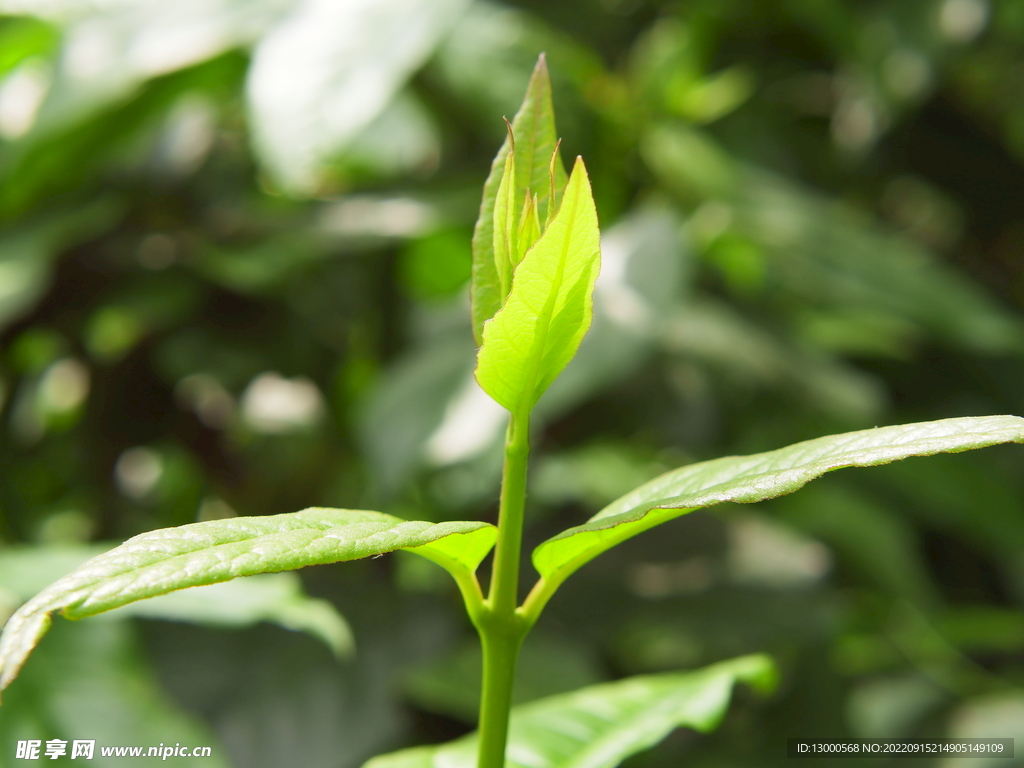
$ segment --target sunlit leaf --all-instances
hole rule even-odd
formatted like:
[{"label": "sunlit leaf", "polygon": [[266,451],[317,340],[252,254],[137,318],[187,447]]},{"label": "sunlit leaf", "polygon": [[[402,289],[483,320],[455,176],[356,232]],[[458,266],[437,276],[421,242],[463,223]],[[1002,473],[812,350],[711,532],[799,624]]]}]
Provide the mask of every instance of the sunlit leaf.
[{"label": "sunlit leaf", "polygon": [[53,611],[59,610],[66,618],[79,619],[175,590],[226,581],[233,578],[368,557],[407,548],[437,562],[460,576],[475,569],[492,545],[495,537],[493,526],[478,522],[449,522],[437,524],[403,520],[379,512],[314,508],[295,513],[263,517],[221,519],[144,533],[91,560],[38,594],[15,612],[0,639],[0,687],[5,687],[17,674],[31,650],[49,628]]},{"label": "sunlit leaf", "polygon": [[[510,723],[506,765],[517,768],[614,768],[627,757],[657,744],[675,728],[685,726],[704,732],[712,730],[725,714],[734,684],[743,681],[763,692],[774,688],[776,671],[770,660],[760,654],[726,661],[698,671],[635,677],[544,699],[513,709]],[[476,733],[445,745],[413,748],[372,759],[364,768],[473,768],[476,760]]]},{"label": "sunlit leaf", "polygon": [[409,76],[420,66],[467,5],[466,0],[362,0],[358,2],[311,2],[302,4],[260,40],[255,50],[247,84],[257,148],[269,170],[287,189],[304,193],[314,192],[322,182],[323,166],[381,113]]},{"label": "sunlit leaf", "polygon": [[476,374],[482,388],[499,403],[514,414],[531,407],[572,358],[589,326],[592,314],[593,290],[600,264],[600,248],[597,218],[589,181],[583,162],[578,158],[557,215],[517,268],[509,296],[499,313],[485,325]]},{"label": "sunlit leaf", "polygon": [[1010,442],[1024,442],[1024,419],[1014,416],[960,418],[880,428],[818,438],[773,451],[742,457],[726,457],[675,469],[643,485],[604,508],[584,525],[569,529],[539,546],[533,553],[533,564],[544,578],[555,585],[597,555],[643,531],[697,509],[724,502],[756,502],[790,493],[826,472],[845,467],[880,465],[908,457],[962,451]]},{"label": "sunlit leaf", "polygon": [[[538,196],[538,217],[544,221],[550,206],[549,164],[557,142],[550,78],[545,59],[541,56],[531,77],[523,103],[512,122],[512,128],[516,141],[516,174],[514,211],[518,212],[524,204],[527,189]],[[482,328],[485,321],[493,317],[502,305],[504,298],[498,273],[495,266],[493,220],[496,198],[505,166],[505,160],[511,148],[510,142],[507,138],[493,161],[490,173],[485,183],[479,216],[473,236],[473,273],[471,285],[473,308],[473,328],[478,344],[482,343]],[[561,160],[556,158],[554,165],[556,198],[566,184],[566,175]]]}]

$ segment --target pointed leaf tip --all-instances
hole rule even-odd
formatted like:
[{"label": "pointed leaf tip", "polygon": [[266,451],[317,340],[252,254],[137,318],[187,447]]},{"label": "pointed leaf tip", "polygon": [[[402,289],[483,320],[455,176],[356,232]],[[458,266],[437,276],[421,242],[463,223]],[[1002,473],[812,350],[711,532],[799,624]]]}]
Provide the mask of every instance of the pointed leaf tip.
[{"label": "pointed leaf tip", "polygon": [[600,265],[600,244],[597,216],[586,168],[581,158],[577,158],[558,213],[515,270],[509,295],[503,307],[484,327],[476,374],[480,386],[494,399],[511,412],[521,415],[532,406],[573,357],[591,322],[593,291]]},{"label": "pointed leaf tip", "polygon": [[[514,211],[521,211],[528,189],[538,194],[538,214],[540,221],[547,222],[552,218],[549,211],[558,207],[558,198],[566,183],[567,175],[559,159],[554,164],[554,203],[550,202],[552,186],[549,182],[549,168],[557,137],[550,79],[545,58],[542,53],[531,75],[523,102],[511,123],[517,145]],[[505,298],[495,263],[493,221],[495,201],[504,170],[506,156],[513,147],[507,136],[493,161],[484,187],[479,216],[473,235],[473,261],[471,287],[473,331],[478,345],[482,343],[483,324],[499,310]]]}]

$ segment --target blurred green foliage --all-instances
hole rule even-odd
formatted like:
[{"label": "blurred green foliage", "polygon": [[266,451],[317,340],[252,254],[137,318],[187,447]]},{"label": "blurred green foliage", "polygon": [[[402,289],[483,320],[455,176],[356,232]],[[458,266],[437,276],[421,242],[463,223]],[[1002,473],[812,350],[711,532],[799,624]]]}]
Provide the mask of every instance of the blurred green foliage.
[{"label": "blurred green foliage", "polygon": [[[181,0],[175,3],[0,0],[0,612],[26,598],[13,573],[35,568],[53,578],[74,565],[57,554],[192,520],[340,505],[432,520],[495,516],[504,413],[473,385],[467,249],[483,179],[540,50],[548,51],[565,159],[585,155],[605,236],[593,326],[576,359],[540,402],[527,544],[578,523],[638,481],[689,461],[774,448],[829,432],[950,416],[1024,412],[1024,213],[1017,203],[1024,178],[1024,6],[1015,0],[694,0],[438,1],[420,0]],[[525,648],[520,700],[630,674],[693,667],[746,652],[769,651],[783,663],[783,687],[771,702],[740,701],[715,735],[678,733],[631,765],[779,764],[786,736],[1024,735],[1024,488],[1017,447],[838,474],[782,500],[684,518],[602,556],[569,582]],[[475,665],[456,593],[424,563],[397,557],[303,571],[307,591],[340,607],[356,634],[355,660],[338,662],[319,642],[272,627],[217,628],[200,609],[144,619],[91,619],[57,628],[4,700],[0,765],[8,764],[17,738],[105,737],[106,743],[211,742],[224,765],[356,766],[376,752],[454,737],[471,727]]]}]

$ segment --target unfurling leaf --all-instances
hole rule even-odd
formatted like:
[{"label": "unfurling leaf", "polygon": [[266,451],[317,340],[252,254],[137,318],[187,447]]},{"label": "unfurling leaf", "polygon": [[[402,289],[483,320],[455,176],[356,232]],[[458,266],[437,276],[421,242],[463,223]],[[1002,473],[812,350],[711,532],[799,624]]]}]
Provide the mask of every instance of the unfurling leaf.
[{"label": "unfurling leaf", "polygon": [[[559,153],[561,142],[560,137],[556,142],[551,154],[548,167],[549,193],[548,197],[549,203],[547,210],[545,222],[545,229],[554,217],[561,199],[561,194],[565,184],[565,175]],[[539,204],[538,206],[538,217],[539,215]]]},{"label": "unfurling leaf", "polygon": [[661,475],[608,505],[584,525],[571,528],[534,549],[533,564],[547,583],[545,592],[549,593],[571,573],[601,553],[643,531],[697,509],[724,502],[756,502],[790,493],[823,474],[839,468],[874,466],[914,456],[926,456],[944,452],[957,452],[1009,442],[1024,442],[1024,418],[1012,416],[958,418],[872,429],[813,439],[773,451],[742,457],[727,457],[683,467]]},{"label": "unfurling leaf", "polygon": [[[765,693],[775,687],[776,671],[770,659],[762,655],[753,655],[722,662],[697,671],[633,677],[539,700],[513,709],[510,721],[506,763],[507,768],[615,768],[626,758],[660,742],[675,728],[684,726],[707,732],[715,728],[725,713],[734,686],[742,681]],[[475,732],[451,743],[412,748],[371,759],[363,768],[475,768],[477,737]]]},{"label": "unfurling leaf", "polygon": [[600,249],[597,217],[588,177],[582,160],[578,157],[558,212],[541,237],[525,255],[515,272],[510,293],[501,310],[485,324],[476,375],[481,387],[500,404],[515,414],[526,413],[573,357],[591,322],[593,289],[600,266]]},{"label": "unfurling leaf", "polygon": [[[551,93],[551,83],[545,59],[542,53],[529,82],[524,100],[511,125],[517,141],[514,212],[519,213],[529,190],[538,195],[538,218],[548,222],[558,207],[558,199],[566,183],[566,172],[556,152],[557,137]],[[479,217],[473,235],[473,263],[471,285],[473,331],[478,345],[482,343],[483,322],[493,317],[502,305],[506,294],[502,293],[494,252],[494,212],[497,193],[505,168],[505,160],[511,149],[511,142],[507,137],[494,159],[484,187]]]},{"label": "unfurling leaf", "polygon": [[[518,228],[516,219],[515,194],[516,179],[514,143],[513,148],[506,157],[503,172],[494,203],[493,226],[493,240],[494,262],[498,278],[500,300],[503,303],[509,292],[518,249],[516,237]],[[511,128],[509,128],[509,139],[513,141]]]},{"label": "unfurling leaf", "polygon": [[415,552],[446,567],[458,580],[475,569],[494,544],[497,529],[484,522],[433,522],[405,521],[379,512],[320,508],[311,508],[300,512],[263,517],[244,517],[198,523],[141,534],[81,565],[25,603],[11,616],[0,639],[0,691],[14,679],[29,654],[50,626],[52,612],[59,610],[66,618],[77,619],[101,613],[133,602],[180,589],[226,581],[233,578],[368,557],[401,549]]}]

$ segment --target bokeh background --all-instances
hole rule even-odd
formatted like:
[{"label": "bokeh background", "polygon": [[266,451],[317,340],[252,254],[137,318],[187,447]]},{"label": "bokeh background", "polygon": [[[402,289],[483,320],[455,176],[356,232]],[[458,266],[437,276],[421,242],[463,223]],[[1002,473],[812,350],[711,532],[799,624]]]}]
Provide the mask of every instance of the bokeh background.
[{"label": "bokeh background", "polygon": [[[468,317],[469,242],[483,180],[539,52],[548,52],[564,158],[583,154],[592,175],[605,240],[592,329],[578,357],[539,406],[527,525],[531,544],[580,522],[632,486],[682,463],[773,448],[826,433],[942,417],[1024,412],[1024,4],[1018,0],[518,0],[0,0],[0,616],[89,555],[138,532],[200,520],[288,512],[315,505],[376,509],[415,519],[495,519],[503,414],[471,382],[474,351]],[[789,498],[696,513],[637,538],[582,569],[554,600],[523,652],[519,701],[632,674],[694,667],[749,651],[769,651],[784,670],[780,691],[764,702],[743,692],[715,735],[679,731],[630,767],[781,765],[786,736],[1016,736],[1024,748],[1024,451],[1015,446],[833,474]],[[106,745],[213,744],[209,766],[354,768],[374,753],[455,737],[473,728],[479,657],[453,585],[430,562],[394,556],[257,579],[56,626],[6,695],[0,715],[0,765],[12,764],[16,739],[93,738]]]}]

